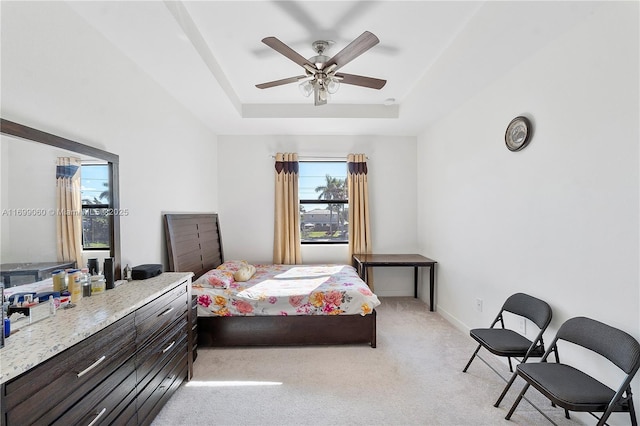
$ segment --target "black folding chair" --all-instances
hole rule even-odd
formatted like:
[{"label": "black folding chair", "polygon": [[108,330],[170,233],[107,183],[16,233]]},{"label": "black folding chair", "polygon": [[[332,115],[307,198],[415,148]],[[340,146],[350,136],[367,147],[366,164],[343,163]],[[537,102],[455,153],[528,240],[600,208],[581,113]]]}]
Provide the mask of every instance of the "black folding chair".
[{"label": "black folding chair", "polygon": [[[545,354],[543,334],[552,319],[552,310],[547,303],[539,299],[523,293],[516,293],[507,299],[489,328],[470,329],[470,336],[478,342],[478,346],[462,372],[466,372],[473,360],[478,357],[502,378],[501,374],[478,354],[480,349],[484,348],[496,356],[507,357],[510,370],[513,374],[494,406],[498,406],[511,386],[516,377],[512,365],[511,358],[521,358],[521,362],[525,362],[531,357],[541,357]],[[540,330],[533,342],[521,334],[509,328],[505,328],[503,315],[505,311],[531,320]],[[495,327],[499,322],[501,327]]]},{"label": "black folding chair", "polygon": [[[528,388],[532,386],[545,396],[553,403],[565,409],[565,415],[569,419],[569,411],[588,412],[599,420],[597,426],[603,425],[613,412],[630,412],[632,426],[637,425],[630,384],[640,365],[640,343],[630,335],[618,329],[589,318],[577,317],[565,322],[559,330],[551,345],[542,358],[544,362],[550,353],[557,348],[558,341],[562,340],[570,342],[602,355],[625,373],[624,379],[616,391],[580,370],[566,364],[546,362],[523,364],[517,366],[516,373],[526,381],[525,385],[505,418],[509,420]],[[593,412],[604,413],[598,418]]]}]

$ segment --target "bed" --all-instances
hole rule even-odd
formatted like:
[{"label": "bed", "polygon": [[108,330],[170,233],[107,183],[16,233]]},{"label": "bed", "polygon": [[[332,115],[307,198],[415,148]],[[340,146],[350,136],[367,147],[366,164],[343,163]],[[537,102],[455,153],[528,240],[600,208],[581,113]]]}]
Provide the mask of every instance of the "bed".
[{"label": "bed", "polygon": [[[368,286],[361,280],[353,267],[349,265],[255,265],[256,271],[249,281],[229,285],[225,288],[218,288],[225,300],[215,305],[216,296],[208,293],[211,289],[206,284],[206,279],[213,274],[217,275],[218,267],[230,269],[237,261],[225,262],[218,215],[214,213],[201,214],[165,214],[164,219],[169,271],[194,272],[193,294],[198,303],[198,347],[302,345],[365,344],[376,347],[376,312],[374,308],[379,302],[375,294],[367,295]],[[293,294],[286,292],[270,297],[265,289],[268,283],[280,279],[293,281],[293,276],[308,280],[301,285],[313,288],[313,281],[319,279],[330,284],[335,291],[344,284],[353,286],[360,294],[344,296],[340,302],[348,301],[353,303],[335,303],[329,307],[325,304],[302,301],[297,305],[289,302],[288,312],[283,309]],[[250,307],[234,301],[233,291],[249,297]],[[265,308],[253,303],[259,299],[269,301],[271,297],[273,307]],[[359,302],[354,300],[363,295],[367,296],[368,307],[357,308]],[[236,309],[223,310],[233,305]]]}]

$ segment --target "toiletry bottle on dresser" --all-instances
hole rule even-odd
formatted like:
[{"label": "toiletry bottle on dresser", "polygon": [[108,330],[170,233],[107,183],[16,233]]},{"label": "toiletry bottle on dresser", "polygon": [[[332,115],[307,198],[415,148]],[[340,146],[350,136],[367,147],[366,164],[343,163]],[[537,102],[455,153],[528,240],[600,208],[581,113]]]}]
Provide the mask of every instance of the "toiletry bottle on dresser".
[{"label": "toiletry bottle on dresser", "polygon": [[81,283],[82,293],[82,297],[87,297],[91,296],[91,287],[89,269],[87,268],[83,268],[81,269],[82,275]]},{"label": "toiletry bottle on dresser", "polygon": [[9,308],[5,306],[4,297],[4,284],[0,283],[2,290],[2,306],[0,310],[2,312],[0,316],[2,319],[2,329],[0,333],[2,336],[2,346],[4,346],[4,342],[5,338],[9,337],[11,333],[11,324],[10,319],[6,315],[5,308]]},{"label": "toiletry bottle on dresser", "polygon": [[73,270],[68,273],[69,283],[69,290],[71,295],[70,298],[70,302],[76,304],[82,297],[82,274],[80,270]]}]

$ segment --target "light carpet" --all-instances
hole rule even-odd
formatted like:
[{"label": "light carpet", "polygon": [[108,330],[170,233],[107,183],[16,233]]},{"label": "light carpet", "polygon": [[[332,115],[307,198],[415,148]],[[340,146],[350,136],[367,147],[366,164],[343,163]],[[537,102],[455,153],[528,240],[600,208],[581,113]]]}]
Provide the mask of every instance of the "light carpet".
[{"label": "light carpet", "polygon": [[[377,309],[377,348],[373,349],[365,345],[205,349],[199,348],[192,381],[182,385],[154,420],[153,426],[178,425],[389,425],[548,425],[552,424],[526,401],[522,401],[510,421],[503,419],[524,383],[518,379],[499,408],[492,407],[506,383],[479,360],[474,360],[467,373],[461,372],[476,346],[471,338],[454,327],[417,298],[394,297],[381,299],[382,303]],[[525,395],[559,425],[577,425],[582,423],[564,418],[564,411],[553,407],[531,388]],[[485,351],[483,357],[508,378],[508,366]]]}]

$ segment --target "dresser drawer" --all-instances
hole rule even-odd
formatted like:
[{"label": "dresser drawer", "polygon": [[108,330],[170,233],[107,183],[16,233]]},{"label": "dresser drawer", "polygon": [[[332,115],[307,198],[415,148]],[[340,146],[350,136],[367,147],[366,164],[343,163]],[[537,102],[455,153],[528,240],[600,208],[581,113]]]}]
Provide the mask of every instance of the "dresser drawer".
[{"label": "dresser drawer", "polygon": [[197,311],[197,298],[194,294],[191,301],[191,329],[192,361],[195,361],[197,357],[197,346],[198,334]]},{"label": "dresser drawer", "polygon": [[135,313],[136,333],[136,341],[139,348],[151,341],[169,325],[182,316],[186,316],[189,306],[187,294],[189,284],[186,282],[156,300],[141,308]]},{"label": "dresser drawer", "polygon": [[58,418],[76,402],[132,357],[136,350],[134,316],[129,315],[43,363],[26,373],[6,383],[3,410],[6,414],[7,425],[20,425],[37,423],[48,423]]},{"label": "dresser drawer", "polygon": [[185,342],[182,349],[173,353],[167,364],[152,378],[144,392],[139,393],[137,401],[138,405],[138,425],[147,425],[151,423],[164,404],[187,377],[188,373],[188,362]]},{"label": "dresser drawer", "polygon": [[137,406],[134,398],[116,417],[107,419],[105,424],[108,424],[118,426],[138,426],[137,410]]},{"label": "dresser drawer", "polygon": [[139,391],[146,386],[153,377],[168,361],[173,354],[183,351],[187,354],[187,323],[186,318],[182,318],[175,323],[173,327],[169,330],[160,338],[155,339],[151,344],[146,346],[143,350],[138,352],[136,356],[136,368],[138,372]]},{"label": "dresser drawer", "polygon": [[135,396],[136,379],[134,358],[130,358],[129,360],[94,389],[87,394],[61,416],[52,424],[57,426],[99,424],[108,424],[119,415],[123,408],[134,400]]},{"label": "dresser drawer", "polygon": [[170,290],[156,299],[140,308],[136,312],[137,321],[143,321],[148,318],[154,316],[163,311],[170,302],[175,299],[187,294],[190,285],[190,281],[184,281],[179,285]]}]

